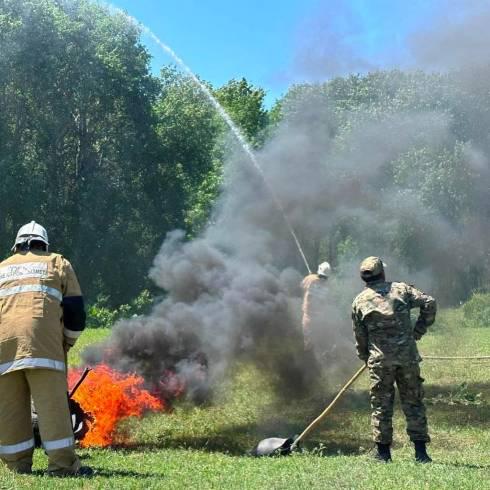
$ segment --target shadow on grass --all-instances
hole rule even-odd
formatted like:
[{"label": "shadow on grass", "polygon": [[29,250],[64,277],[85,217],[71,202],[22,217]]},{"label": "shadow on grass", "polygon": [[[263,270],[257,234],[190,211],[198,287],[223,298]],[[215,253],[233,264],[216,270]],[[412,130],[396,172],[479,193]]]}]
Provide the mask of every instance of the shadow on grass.
[{"label": "shadow on grass", "polygon": [[[245,424],[222,427],[219,432],[205,435],[192,435],[175,437],[170,434],[166,436],[160,436],[155,442],[145,443],[136,443],[128,445],[114,446],[114,449],[126,451],[141,451],[169,449],[191,449],[215,453],[228,454],[234,456],[250,455],[253,448],[263,439],[271,437],[289,438],[299,434],[304,429],[306,424],[288,423],[283,421],[281,430],[275,430],[272,423]],[[314,439],[310,438],[303,446],[307,451],[312,452],[320,456],[329,456],[342,454],[347,455],[355,455],[365,452],[364,447],[372,447],[372,442],[368,438],[371,433],[367,430],[364,439],[347,430],[343,433],[336,435],[326,433],[326,437],[316,435]]]},{"label": "shadow on grass", "polygon": [[474,469],[488,470],[490,469],[490,465],[480,464],[457,463],[445,462],[434,462],[431,464],[438,466],[449,466],[457,468]]},{"label": "shadow on grass", "polygon": [[[490,422],[490,383],[466,383],[462,389],[462,385],[428,385],[425,389],[425,398],[429,413],[430,418],[435,420],[439,423],[462,427],[469,426],[487,429]],[[476,396],[481,393],[481,397]]]},{"label": "shadow on grass", "polygon": [[303,447],[311,453],[321,457],[344,456],[358,456],[367,452],[372,448],[373,444],[372,440],[368,437],[371,432],[367,431],[366,437],[350,438],[343,436],[342,439],[335,438],[313,439],[306,441]]},{"label": "shadow on grass", "polygon": [[[52,476],[49,478],[64,480],[82,480],[80,481],[90,480],[99,477],[111,478],[114,477],[123,477],[139,479],[152,479],[160,477],[165,477],[165,475],[161,473],[145,473],[133,471],[119,470],[102,469],[98,469],[94,467],[94,474],[89,476],[85,476],[83,477],[71,475],[57,476]],[[44,476],[47,472],[40,470],[32,473],[33,476]]]},{"label": "shadow on grass", "polygon": [[93,477],[105,477],[109,478],[117,476],[120,477],[124,477],[140,479],[160,478],[164,478],[166,476],[162,473],[145,473],[133,471],[113,470],[105,469],[97,470]]},{"label": "shadow on grass", "polygon": [[[169,449],[190,449],[215,453],[227,454],[231,456],[252,456],[252,450],[259,441],[258,439],[253,443],[248,445],[233,441],[227,440],[225,441],[218,437],[186,437],[174,439],[160,443],[140,444],[116,447],[113,449],[128,451],[141,451]],[[358,455],[366,453],[365,446],[370,447],[373,443],[369,440],[344,440],[340,442],[334,441],[329,442],[324,440],[316,439],[307,442],[304,447],[308,452],[320,456]],[[287,436],[284,434],[278,434],[278,436]]]},{"label": "shadow on grass", "polygon": [[[137,442],[111,446],[116,450],[127,451],[147,451],[169,449],[188,449],[239,456],[248,455],[261,440],[272,437],[288,438],[300,434],[312,420],[316,418],[334,398],[335,394],[317,393],[306,398],[296,398],[289,400],[283,397],[278,397],[273,405],[268,405],[266,409],[257,415],[257,422],[240,424],[225,424],[209,433],[186,434],[178,433],[154,434],[154,440],[147,442]],[[302,445],[306,450],[320,456],[347,455],[363,454],[366,447],[372,447],[371,435],[369,427],[369,416],[370,410],[368,393],[364,392],[348,392],[335,408],[334,412],[320,426],[317,432]],[[366,418],[366,431],[360,434],[357,427],[353,428],[353,412],[363,413]],[[341,421],[342,429],[335,431]]]},{"label": "shadow on grass", "polygon": [[241,425],[239,426],[228,426],[223,428],[217,433],[206,435],[186,436],[174,437],[171,435],[163,436],[159,436],[155,442],[129,444],[113,446],[114,449],[125,451],[146,451],[168,449],[190,449],[234,455],[243,455],[250,451],[258,441],[252,442],[255,438],[251,434],[254,430],[254,425]]},{"label": "shadow on grass", "polygon": [[[248,454],[263,439],[270,437],[292,437],[302,432],[307,425],[323,411],[333,398],[332,394],[320,394],[308,398],[289,401],[285,399],[278,400],[276,405],[269,406],[256,423],[232,425],[226,425],[208,434],[173,435],[172,433],[157,436],[155,442],[134,444],[113,447],[118,450],[137,451],[171,449],[189,449],[240,456]],[[320,456],[349,455],[360,455],[373,446],[369,421],[371,412],[368,389],[348,392],[339,402],[333,411],[320,425],[312,437],[308,438],[304,445],[307,450]],[[486,402],[490,397],[490,384],[469,384],[465,388],[468,395],[482,393],[482,404],[473,404],[470,399],[467,404],[452,403],[450,395],[458,391],[459,385],[425,385],[426,400],[429,411],[429,425],[444,424],[463,427],[467,426],[487,428],[490,420],[490,407]],[[397,396],[396,408],[401,409]],[[360,431],[360,417],[363,418]],[[434,404],[431,400],[439,400]]]},{"label": "shadow on grass", "polygon": [[[481,428],[486,430],[490,422],[490,383],[467,383],[461,384],[442,385],[430,384],[424,385],[425,394],[424,401],[429,413],[429,424],[433,423],[464,427],[468,426]],[[327,427],[331,426],[330,421],[338,421],[342,416],[342,412],[349,412],[359,415],[364,414],[368,420],[371,413],[368,390],[364,390],[347,394],[335,408],[331,417],[327,417],[324,423]],[[396,409],[401,410],[399,396],[397,392],[395,405]],[[351,424],[347,415],[347,427]]]}]

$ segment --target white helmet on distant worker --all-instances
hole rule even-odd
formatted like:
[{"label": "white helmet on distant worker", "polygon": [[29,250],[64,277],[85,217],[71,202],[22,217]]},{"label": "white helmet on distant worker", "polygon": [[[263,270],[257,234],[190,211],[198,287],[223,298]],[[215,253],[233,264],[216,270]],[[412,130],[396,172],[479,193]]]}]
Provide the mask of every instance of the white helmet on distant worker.
[{"label": "white helmet on distant worker", "polygon": [[46,229],[42,226],[34,221],[31,222],[22,226],[18,231],[14,245],[11,251],[15,251],[16,247],[27,243],[29,244],[32,240],[43,242],[47,247],[49,246],[48,235]]},{"label": "white helmet on distant worker", "polygon": [[329,263],[327,262],[322,262],[318,267],[317,274],[326,278],[328,278],[331,274],[331,267]]}]

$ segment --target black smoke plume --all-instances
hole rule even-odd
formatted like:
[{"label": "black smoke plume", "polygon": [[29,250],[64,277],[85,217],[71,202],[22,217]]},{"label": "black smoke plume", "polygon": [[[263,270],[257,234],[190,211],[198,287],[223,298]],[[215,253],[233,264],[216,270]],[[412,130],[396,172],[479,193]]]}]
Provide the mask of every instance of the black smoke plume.
[{"label": "black smoke plume", "polygon": [[[325,327],[317,345],[319,358],[329,367],[351,368],[355,360],[350,323],[350,302],[362,286],[356,272],[360,260],[367,255],[380,255],[388,265],[388,279],[408,281],[435,294],[442,302],[454,303],[488,280],[490,225],[489,191],[490,114],[474,102],[474,95],[485,90],[477,73],[488,73],[480,64],[482,49],[477,50],[479,64],[444,76],[415,73],[369,74],[370,80],[387,98],[371,98],[353,107],[343,107],[333,82],[293,88],[280,107],[284,118],[257,157],[270,187],[274,190],[302,242],[313,267],[324,260],[330,260],[335,268],[324,313]],[[138,372],[152,385],[165,384],[166,377],[175,372],[186,380],[189,396],[200,399],[227,376],[236,359],[247,359],[259,364],[276,382],[281,392],[297,392],[308,379],[301,335],[301,277],[307,272],[285,223],[259,174],[239,150],[226,163],[224,188],[207,229],[195,240],[185,241],[182,231],[169,234],[156,258],[149,276],[166,294],[149,315],[119,322],[106,342],[84,352],[87,363],[106,362],[119,370]],[[445,60],[434,51],[443,49],[462,29],[437,25],[432,35],[437,42],[422,53],[420,40],[413,41],[419,60]],[[437,172],[461,175],[458,181],[468,186],[464,193],[437,186]],[[478,19],[469,24],[485,38],[487,31]],[[468,44],[470,55],[479,45],[474,32]],[[437,207],[427,203],[438,192]],[[432,76],[438,77],[439,92],[435,91]],[[457,56],[468,63],[466,53]]]}]

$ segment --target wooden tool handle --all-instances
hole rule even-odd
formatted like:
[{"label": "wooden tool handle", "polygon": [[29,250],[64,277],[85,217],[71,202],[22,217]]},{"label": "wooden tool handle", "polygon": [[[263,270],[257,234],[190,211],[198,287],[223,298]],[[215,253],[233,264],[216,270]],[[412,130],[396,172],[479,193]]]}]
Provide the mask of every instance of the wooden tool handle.
[{"label": "wooden tool handle", "polygon": [[316,419],[311,422],[308,426],[296,439],[291,446],[292,449],[311,432],[330,412],[347,389],[356,381],[359,376],[363,373],[367,366],[364,363],[359,369],[352,377],[343,387],[338,393],[334,399]]},{"label": "wooden tool handle", "polygon": [[88,367],[86,367],[81,376],[75,385],[69,393],[68,397],[71,398],[72,398],[75,393],[83,382],[92,369]]}]

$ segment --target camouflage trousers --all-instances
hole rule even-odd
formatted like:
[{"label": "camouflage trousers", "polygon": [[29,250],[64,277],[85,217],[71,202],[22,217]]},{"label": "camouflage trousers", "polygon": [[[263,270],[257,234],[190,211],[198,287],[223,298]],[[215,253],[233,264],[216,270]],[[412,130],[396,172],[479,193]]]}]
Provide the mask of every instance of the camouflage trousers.
[{"label": "camouflage trousers", "polygon": [[371,385],[370,390],[372,413],[371,421],[374,441],[378,443],[391,444],[393,435],[392,419],[395,394],[395,382],[398,388],[402,409],[406,418],[407,426],[407,433],[412,441],[430,441],[428,433],[426,413],[423,401],[424,392],[422,384],[424,380],[420,375],[420,369],[418,363],[402,366],[382,367],[374,366],[369,368],[369,372]]}]

